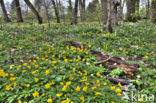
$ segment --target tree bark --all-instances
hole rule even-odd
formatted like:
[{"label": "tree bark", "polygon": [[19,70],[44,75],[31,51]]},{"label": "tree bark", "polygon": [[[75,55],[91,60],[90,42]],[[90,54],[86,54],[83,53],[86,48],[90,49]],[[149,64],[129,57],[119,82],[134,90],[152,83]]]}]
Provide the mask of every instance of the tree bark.
[{"label": "tree bark", "polygon": [[4,1],[2,0],[0,0],[1,7],[3,12],[4,17],[4,21],[7,22],[11,22],[11,21],[8,16],[7,11],[5,7]]},{"label": "tree bark", "polygon": [[51,0],[54,8],[56,19],[57,17],[57,23],[60,23],[60,20],[59,11],[54,0]]},{"label": "tree bark", "polygon": [[79,2],[80,6],[79,4],[80,8],[80,13],[81,21],[84,22],[86,18],[85,15],[85,13],[86,9],[85,11],[86,4],[86,0],[80,0]]},{"label": "tree bark", "polygon": [[106,32],[114,33],[115,31],[116,26],[117,22],[117,6],[119,6],[119,2],[116,0],[108,0],[107,3],[108,16],[107,21],[106,28]]},{"label": "tree bark", "polygon": [[147,0],[146,9],[146,18],[149,19],[150,17],[150,0]]},{"label": "tree bark", "polygon": [[76,25],[77,24],[78,12],[78,6],[79,0],[75,0],[75,5],[73,13],[71,25]]},{"label": "tree bark", "polygon": [[17,17],[17,22],[23,22],[23,20],[22,16],[21,9],[20,5],[19,0],[15,0],[16,9]]},{"label": "tree bark", "polygon": [[126,19],[127,21],[136,22],[136,18],[133,16],[131,16],[135,13],[136,5],[136,0],[127,0],[126,5],[127,3],[127,10]]},{"label": "tree bark", "polygon": [[42,0],[34,0],[35,7],[36,7],[38,12],[40,12],[41,8]]},{"label": "tree bark", "polygon": [[101,0],[102,13],[102,16],[103,24],[106,24],[107,22],[108,13],[107,10],[107,0]]},{"label": "tree bark", "polygon": [[156,24],[156,0],[152,0],[151,11],[152,17],[151,22],[152,20],[152,23]]},{"label": "tree bark", "polygon": [[68,13],[72,12],[73,9],[71,0],[68,0],[68,5],[69,3],[68,9]]},{"label": "tree bark", "polygon": [[38,23],[41,24],[42,24],[42,19],[40,15],[36,9],[34,7],[29,0],[24,0],[25,2],[34,14],[37,18],[38,19]]}]

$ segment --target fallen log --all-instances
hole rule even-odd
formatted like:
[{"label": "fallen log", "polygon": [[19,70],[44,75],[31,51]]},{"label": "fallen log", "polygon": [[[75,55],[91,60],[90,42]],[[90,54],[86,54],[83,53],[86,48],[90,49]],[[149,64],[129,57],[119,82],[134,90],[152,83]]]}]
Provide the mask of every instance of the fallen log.
[{"label": "fallen log", "polygon": [[127,79],[120,79],[109,77],[103,76],[111,82],[114,82],[115,84],[120,83],[123,85],[128,85],[131,81]]},{"label": "fallen log", "polygon": [[[130,64],[125,62],[125,60],[123,60],[120,58],[114,56],[110,56],[109,53],[103,53],[98,51],[92,50],[90,50],[90,53],[94,55],[95,55],[96,59],[97,59],[98,63],[95,64],[101,64],[105,67],[110,69],[114,69],[119,67],[123,69],[123,71],[127,76],[129,78],[137,73],[138,73],[137,67],[138,69],[139,65],[137,64]],[[90,48],[88,48],[82,44],[78,42],[74,41],[65,41],[66,46],[68,44],[77,48],[83,48],[81,47],[88,49]]]}]

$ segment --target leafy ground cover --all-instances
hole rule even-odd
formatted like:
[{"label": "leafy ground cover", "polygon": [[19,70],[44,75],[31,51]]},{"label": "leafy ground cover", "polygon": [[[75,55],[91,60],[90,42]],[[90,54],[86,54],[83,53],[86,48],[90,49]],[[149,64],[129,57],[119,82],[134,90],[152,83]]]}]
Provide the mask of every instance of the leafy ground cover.
[{"label": "leafy ground cover", "polygon": [[[72,26],[68,24],[51,24],[50,29],[47,24],[39,25],[20,24],[4,25],[0,25],[0,72],[0,102],[5,102],[14,103],[18,102],[20,103],[24,102],[33,103],[41,102],[42,103],[46,102],[51,103],[78,103],[82,102],[87,103],[127,103],[132,100],[122,100],[123,90],[130,95],[130,90],[135,92],[140,91],[140,93],[153,94],[155,95],[156,91],[155,84],[156,86],[156,69],[155,71],[156,63],[156,52],[155,54],[156,48],[156,26],[147,22],[139,22],[137,23],[126,23],[119,25],[115,34],[105,33],[102,32],[102,28],[99,24],[95,23],[91,23],[87,24],[83,23],[76,26]],[[130,63],[137,63],[140,67],[138,68],[139,72],[131,78],[133,82],[128,85],[115,84],[111,83],[105,78],[101,75],[106,72],[109,72],[109,76],[117,78],[122,78],[127,79],[127,77],[120,68],[110,70],[99,65],[94,65],[97,61],[95,57],[86,49],[82,47],[77,49],[74,47],[69,45],[65,45],[64,42],[69,40],[72,40],[81,42],[89,48],[91,48],[94,50],[104,52],[108,52],[112,55],[114,55],[123,59]],[[136,102],[142,102],[145,98],[141,97],[137,98]]]}]

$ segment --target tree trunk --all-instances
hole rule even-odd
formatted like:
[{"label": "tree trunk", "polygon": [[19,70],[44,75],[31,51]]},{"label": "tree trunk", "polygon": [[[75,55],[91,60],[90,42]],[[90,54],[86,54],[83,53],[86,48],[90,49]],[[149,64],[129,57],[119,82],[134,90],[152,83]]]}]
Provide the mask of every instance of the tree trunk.
[{"label": "tree trunk", "polygon": [[136,18],[132,15],[136,12],[135,11],[136,6],[135,8],[136,4],[136,0],[127,0],[126,5],[127,3],[127,12],[126,19],[127,21],[136,22]]},{"label": "tree trunk", "polygon": [[15,0],[16,9],[17,17],[17,22],[23,22],[23,20],[22,16],[21,9],[20,5],[19,0]]},{"label": "tree trunk", "polygon": [[75,0],[75,5],[73,13],[71,25],[76,25],[77,24],[77,20],[78,16],[77,18],[78,14],[78,6],[79,0]]},{"label": "tree trunk", "polygon": [[107,10],[107,0],[101,0],[102,13],[102,16],[103,24],[106,24],[107,22],[108,13]]},{"label": "tree trunk", "polygon": [[141,18],[140,15],[139,11],[140,9],[140,0],[136,0],[136,10],[134,11],[138,12],[136,18],[136,19],[140,19]]},{"label": "tree trunk", "polygon": [[116,26],[117,22],[117,6],[119,6],[119,2],[116,0],[108,0],[107,3],[108,16],[107,21],[106,28],[106,32],[114,33],[115,31]]},{"label": "tree trunk", "polygon": [[81,0],[79,1],[80,7],[80,13],[81,21],[84,22],[86,18],[85,17],[85,10],[86,12],[85,8],[86,4],[86,0]]},{"label": "tree trunk", "polygon": [[118,9],[117,17],[118,21],[122,21],[123,19],[123,10],[126,0],[120,0],[120,5]]},{"label": "tree trunk", "polygon": [[151,20],[155,25],[156,23],[156,0],[152,0],[151,10],[152,16],[152,20]]},{"label": "tree trunk", "polygon": [[73,9],[71,0],[68,0],[68,5],[69,3],[68,9],[68,13],[73,11],[71,10]]},{"label": "tree trunk", "polygon": [[34,4],[37,9],[38,12],[42,11],[41,10],[42,0],[34,0]]},{"label": "tree trunk", "polygon": [[34,7],[29,0],[24,0],[25,2],[31,10],[35,15],[37,17],[39,25],[40,24],[42,24],[42,19],[40,15],[36,9]]},{"label": "tree trunk", "polygon": [[149,19],[150,17],[150,0],[147,0],[146,9],[146,18]]},{"label": "tree trunk", "polygon": [[3,0],[0,0],[1,7],[3,12],[4,17],[4,21],[7,22],[11,22],[11,21],[8,16],[5,6],[5,5]]},{"label": "tree trunk", "polygon": [[55,11],[55,15],[57,19],[57,23],[60,23],[60,20],[59,11],[54,0],[51,0]]}]

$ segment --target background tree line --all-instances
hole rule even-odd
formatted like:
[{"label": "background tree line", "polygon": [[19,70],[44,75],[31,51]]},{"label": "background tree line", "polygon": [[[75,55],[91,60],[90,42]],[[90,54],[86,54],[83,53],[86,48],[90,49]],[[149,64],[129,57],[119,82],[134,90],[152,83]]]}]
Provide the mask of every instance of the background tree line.
[{"label": "background tree line", "polygon": [[[63,23],[71,22],[71,25],[75,25],[79,22],[78,21],[82,22],[86,22],[97,21],[102,25],[105,31],[110,32],[115,32],[115,29],[116,25],[123,21],[135,22],[141,19],[152,20],[150,21],[156,24],[156,0],[92,0],[87,6],[86,4],[87,0],[34,0],[34,2],[30,1],[31,0],[12,0],[9,11],[7,11],[6,6],[4,2],[4,0],[0,0],[1,10],[2,12],[0,17],[6,22],[16,22],[14,21],[20,22],[38,20],[38,23],[41,24],[45,21],[50,25],[50,21],[55,21],[58,23],[65,22]],[[25,7],[21,6],[22,1],[27,5]],[[144,3],[144,4],[145,5],[141,6],[140,5]],[[2,19],[1,22],[2,24]]]}]

